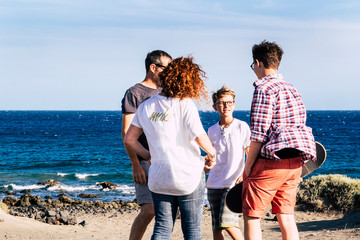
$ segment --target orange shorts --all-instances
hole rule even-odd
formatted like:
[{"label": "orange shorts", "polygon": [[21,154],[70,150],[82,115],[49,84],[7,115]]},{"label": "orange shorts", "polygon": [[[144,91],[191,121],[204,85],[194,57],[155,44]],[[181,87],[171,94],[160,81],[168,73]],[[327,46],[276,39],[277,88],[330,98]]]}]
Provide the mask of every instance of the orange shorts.
[{"label": "orange shorts", "polygon": [[263,217],[266,208],[271,202],[272,206],[272,213],[293,214],[296,201],[296,194],[298,185],[301,181],[302,163],[299,157],[294,158],[282,159],[281,161],[264,159],[258,158],[252,168],[250,175],[244,180],[243,185],[242,202],[243,214],[252,217]]}]

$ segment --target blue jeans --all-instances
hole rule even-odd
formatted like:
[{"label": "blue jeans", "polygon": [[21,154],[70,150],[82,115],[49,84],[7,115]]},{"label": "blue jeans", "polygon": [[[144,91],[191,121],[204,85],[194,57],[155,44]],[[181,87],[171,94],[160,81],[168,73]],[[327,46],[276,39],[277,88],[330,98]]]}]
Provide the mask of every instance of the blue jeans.
[{"label": "blue jeans", "polygon": [[173,229],[178,208],[180,209],[182,231],[185,239],[196,240],[201,239],[201,224],[203,211],[203,207],[205,188],[205,180],[203,175],[198,186],[194,192],[188,195],[180,196],[165,195],[152,192],[155,214],[155,224],[153,234],[151,240],[161,240],[170,239]]}]

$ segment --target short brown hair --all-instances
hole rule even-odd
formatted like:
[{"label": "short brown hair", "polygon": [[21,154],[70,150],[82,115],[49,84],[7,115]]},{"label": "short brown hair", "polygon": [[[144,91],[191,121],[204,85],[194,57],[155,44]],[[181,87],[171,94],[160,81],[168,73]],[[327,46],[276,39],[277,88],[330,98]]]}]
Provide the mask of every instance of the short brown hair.
[{"label": "short brown hair", "polygon": [[204,100],[208,101],[208,94],[204,82],[206,79],[206,73],[201,69],[200,65],[193,63],[193,57],[189,56],[190,57],[180,57],[173,60],[159,75],[160,80],[160,84],[162,88],[162,93],[167,97],[178,98],[182,99],[187,98],[198,100]]},{"label": "short brown hair", "polygon": [[226,95],[231,95],[235,101],[235,94],[233,90],[224,85],[220,88],[220,89],[214,92],[213,92],[212,96],[213,104],[215,104],[219,98],[220,98]]},{"label": "short brown hair", "polygon": [[148,53],[146,57],[145,62],[146,73],[149,72],[150,66],[152,64],[160,64],[160,58],[163,57],[167,57],[171,59],[173,58],[166,52],[161,50],[155,50],[153,51]]},{"label": "short brown hair", "polygon": [[253,60],[255,61],[257,59],[258,61],[263,63],[265,68],[272,68],[277,70],[278,69],[284,52],[283,49],[274,42],[269,42],[265,40],[259,44],[255,44],[252,49]]}]

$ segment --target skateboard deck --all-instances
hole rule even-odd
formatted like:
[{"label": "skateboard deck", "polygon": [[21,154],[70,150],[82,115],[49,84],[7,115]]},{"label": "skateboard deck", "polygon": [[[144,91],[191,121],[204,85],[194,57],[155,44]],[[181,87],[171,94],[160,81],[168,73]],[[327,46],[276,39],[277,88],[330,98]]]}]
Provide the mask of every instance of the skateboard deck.
[{"label": "skateboard deck", "polygon": [[[237,213],[241,213],[242,211],[242,194],[243,182],[241,182],[230,189],[225,198],[225,202],[227,206],[232,212]],[[321,143],[317,142],[316,143],[316,153],[317,157],[316,161],[314,161],[310,160],[305,163],[302,170],[301,178],[305,177],[306,176],[321,166],[325,161],[327,156],[326,151],[324,147]]]},{"label": "skateboard deck", "polygon": [[302,178],[303,178],[317,169],[325,162],[327,155],[326,150],[322,144],[318,142],[316,142],[316,159],[315,161],[309,160],[305,163],[302,169],[301,179]]}]

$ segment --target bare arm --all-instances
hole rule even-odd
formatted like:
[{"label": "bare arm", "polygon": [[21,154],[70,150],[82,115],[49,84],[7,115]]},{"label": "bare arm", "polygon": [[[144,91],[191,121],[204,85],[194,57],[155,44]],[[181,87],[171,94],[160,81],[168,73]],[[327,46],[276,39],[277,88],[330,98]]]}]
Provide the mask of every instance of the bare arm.
[{"label": "bare arm", "polygon": [[[238,184],[243,181],[243,175],[244,171],[243,171],[238,178],[235,183],[236,184]],[[245,149],[245,153],[248,159],[249,151],[249,147],[248,147],[246,148]]]},{"label": "bare arm", "polygon": [[[129,130],[132,125],[131,124],[135,114],[123,114],[122,121],[122,138],[124,142],[124,146],[125,144],[125,136]],[[139,155],[145,159],[149,159],[149,152],[140,144],[141,147],[138,147],[136,154]],[[141,131],[137,137],[137,139],[143,133],[142,129]],[[134,125],[133,127],[135,127]]]},{"label": "bare arm", "polygon": [[250,145],[248,152],[247,160],[245,165],[244,174],[244,178],[248,177],[251,171],[252,167],[256,160],[262,146],[262,143],[258,142],[254,142],[252,141],[251,140]]},{"label": "bare arm", "polygon": [[138,159],[137,154],[141,156],[145,159],[150,159],[150,155],[149,151],[144,148],[138,141],[138,137],[143,133],[143,130],[133,125],[130,125],[124,139],[124,145],[132,164],[132,170],[134,182],[135,182],[139,184],[146,184],[146,176],[144,171],[140,164],[140,162]]},{"label": "bare arm", "polygon": [[127,114],[122,114],[122,129],[121,134],[123,141],[132,121],[135,115],[135,113],[131,113]]},{"label": "bare arm", "polygon": [[[121,134],[124,144],[126,150],[132,164],[132,171],[134,183],[135,182],[139,184],[145,184],[146,182],[146,176],[144,171],[140,164],[140,162],[137,156],[136,152],[132,151],[133,150],[127,149],[125,142],[125,137],[130,127],[132,121],[135,115],[135,113],[131,113],[127,114],[122,114],[122,129]],[[137,142],[137,137],[136,140]],[[149,158],[144,158],[147,159]]]},{"label": "bare arm", "polygon": [[138,140],[139,136],[143,133],[143,130],[131,124],[125,136],[125,140],[124,144],[127,151],[131,153],[134,153],[135,155],[139,155],[145,159],[150,159],[150,152],[142,146]]},{"label": "bare arm", "polygon": [[206,134],[203,134],[195,138],[196,143],[200,146],[199,147],[203,149],[208,155],[206,158],[205,170],[206,169],[210,169],[215,165],[216,161],[216,156],[215,158],[216,152],[216,151],[211,142],[209,138]]}]

